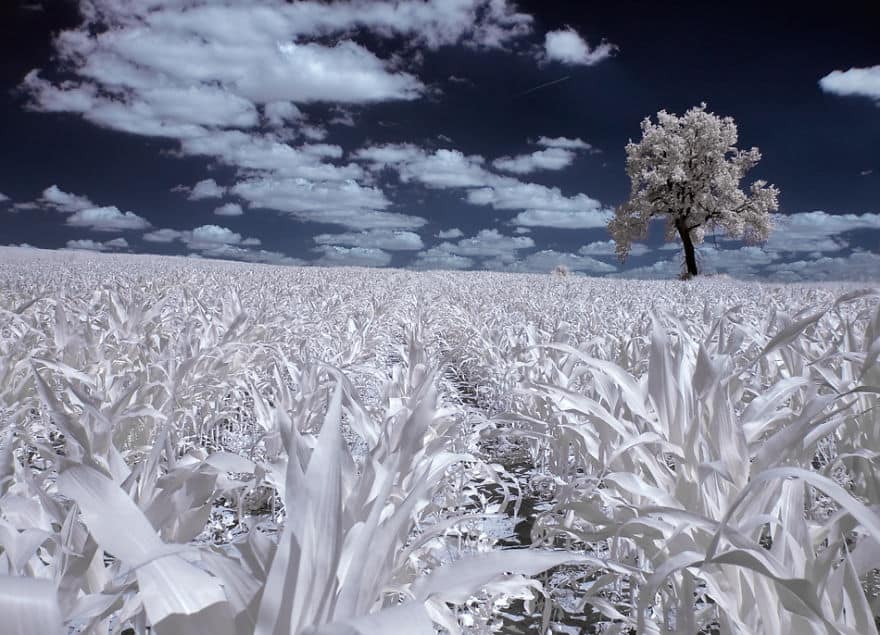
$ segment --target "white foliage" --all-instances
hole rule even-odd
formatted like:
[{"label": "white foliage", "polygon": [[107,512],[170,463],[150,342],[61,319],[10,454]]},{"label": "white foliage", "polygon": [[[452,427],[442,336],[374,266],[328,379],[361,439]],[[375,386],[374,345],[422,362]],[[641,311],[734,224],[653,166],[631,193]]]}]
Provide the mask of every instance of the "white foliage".
[{"label": "white foliage", "polygon": [[618,208],[608,227],[615,242],[618,256],[623,260],[630,252],[632,240],[645,239],[651,218],[666,218],[666,239],[678,238],[700,245],[708,228],[718,227],[732,237],[755,241],[766,241],[772,226],[770,213],[778,208],[778,189],[762,180],[753,181],[747,194],[739,187],[747,171],[759,162],[761,155],[758,149],[743,150],[737,149],[737,127],[731,117],[719,117],[706,111],[706,104],[688,110],[681,118],[662,110],[658,112],[656,125],[647,117],[641,122],[642,141],[627,143],[627,172],[632,184],[629,200]]},{"label": "white foliage", "polygon": [[[144,633],[432,633],[437,624],[452,632],[505,632],[499,617],[512,597],[540,624],[582,611],[598,615],[597,632],[875,633],[878,608],[880,469],[880,291],[823,286],[760,285],[715,278],[692,284],[526,275],[284,268],[163,258],[2,249],[0,309],[0,604],[7,631],[30,632]],[[477,527],[495,511],[525,519],[531,528],[528,549],[498,550]],[[513,448],[535,467],[525,483],[500,466]],[[487,485],[502,489],[504,503],[489,501]],[[526,500],[528,491],[547,494],[540,506]]]}]

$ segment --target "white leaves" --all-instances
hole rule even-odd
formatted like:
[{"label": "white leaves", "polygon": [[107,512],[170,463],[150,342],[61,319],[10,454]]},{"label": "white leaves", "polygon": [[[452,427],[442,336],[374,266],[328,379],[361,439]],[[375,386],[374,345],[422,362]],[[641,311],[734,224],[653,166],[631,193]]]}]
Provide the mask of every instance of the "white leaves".
[{"label": "white leaves", "polygon": [[[109,274],[93,264],[55,277],[3,263],[0,274],[0,405],[0,460],[0,573],[40,581],[40,597],[24,589],[29,603],[55,626],[53,601],[64,628],[147,627],[158,634],[433,633],[436,624],[454,633],[477,592],[487,614],[507,600],[533,601],[542,585],[528,576],[552,567],[548,612],[569,582],[610,633],[635,629],[640,605],[645,632],[710,630],[715,622],[734,632],[872,632],[872,608],[862,583],[880,565],[877,476],[880,318],[876,292],[859,290],[835,298],[835,287],[764,286],[713,280],[682,286],[538,277],[248,269],[227,264],[159,262]],[[487,518],[523,517],[533,534],[515,537],[530,548],[493,552]],[[535,464],[525,472],[480,463],[477,452],[490,459]],[[571,550],[549,552],[536,547],[542,539]],[[12,619],[24,621],[12,588]]]},{"label": "white leaves", "polygon": [[75,501],[80,509],[83,521],[102,548],[136,571],[139,589],[139,594],[151,623],[158,624],[171,615],[194,615],[212,605],[225,602],[226,597],[220,584],[207,573],[187,562],[177,554],[185,552],[183,548],[165,545],[147,519],[128,496],[108,478],[92,468],[80,464],[65,470],[58,478],[59,492]]},{"label": "white leaves", "polygon": [[529,575],[534,575],[552,567],[582,560],[579,556],[568,552],[548,552],[520,549],[488,553],[465,557],[452,563],[441,566],[438,570],[419,580],[411,587],[416,600],[426,600],[434,596],[445,601],[459,603],[463,602],[485,585],[501,575],[514,573]]},{"label": "white leaves", "polygon": [[55,587],[51,580],[0,575],[0,615],[3,621],[2,630],[5,635],[62,635],[67,632],[63,627]]},{"label": "white leaves", "polygon": [[681,227],[696,245],[702,242],[706,226],[711,223],[723,229],[733,238],[746,238],[752,241],[766,240],[772,225],[770,213],[778,208],[778,189],[761,181],[752,183],[748,195],[740,189],[740,183],[746,172],[760,160],[760,153],[755,147],[746,152],[736,149],[737,129],[731,117],[721,118],[706,111],[706,104],[688,110],[681,118],[661,110],[657,115],[657,125],[647,118],[642,122],[642,141],[627,144],[627,171],[632,183],[630,199],[618,209],[608,228],[617,245],[617,253],[622,259],[628,255],[631,241],[645,238],[649,221],[656,216],[669,218],[668,229]]}]

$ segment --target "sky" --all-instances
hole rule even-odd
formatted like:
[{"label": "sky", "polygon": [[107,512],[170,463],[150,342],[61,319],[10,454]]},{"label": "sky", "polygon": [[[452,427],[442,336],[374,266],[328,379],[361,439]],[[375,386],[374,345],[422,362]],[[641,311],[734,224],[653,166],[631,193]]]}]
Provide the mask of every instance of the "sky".
[{"label": "sky", "polygon": [[665,243],[661,223],[619,263],[606,224],[629,195],[625,145],[641,137],[640,122],[662,110],[679,114],[703,102],[716,115],[734,117],[741,148],[759,147],[763,158],[741,184],[762,178],[781,190],[774,232],[765,244],[747,245],[713,232],[699,250],[700,270],[742,278],[787,281],[880,278],[880,4],[682,3],[479,0],[137,0],[6,0],[0,14],[0,245],[192,256],[277,264],[548,272],[564,264],[573,274],[673,278],[682,270],[679,244]]}]

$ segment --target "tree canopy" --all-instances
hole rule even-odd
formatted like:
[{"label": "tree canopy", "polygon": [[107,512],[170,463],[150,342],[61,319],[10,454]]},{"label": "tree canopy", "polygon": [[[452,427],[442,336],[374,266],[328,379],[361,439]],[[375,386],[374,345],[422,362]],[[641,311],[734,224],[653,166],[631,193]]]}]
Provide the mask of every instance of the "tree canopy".
[{"label": "tree canopy", "polygon": [[666,240],[680,239],[684,249],[688,276],[698,275],[694,245],[702,244],[707,228],[719,228],[729,236],[752,243],[766,240],[772,228],[771,212],[778,209],[778,189],[762,180],[753,181],[747,194],[739,186],[746,172],[759,162],[761,155],[757,147],[746,150],[737,149],[737,128],[732,117],[719,117],[707,111],[704,103],[679,117],[664,110],[658,111],[656,125],[648,116],[641,123],[642,139],[638,144],[630,140],[626,147],[627,158],[626,169],[632,185],[629,199],[617,209],[608,226],[620,260],[624,261],[629,254],[632,241],[646,239],[650,219],[666,217]]}]

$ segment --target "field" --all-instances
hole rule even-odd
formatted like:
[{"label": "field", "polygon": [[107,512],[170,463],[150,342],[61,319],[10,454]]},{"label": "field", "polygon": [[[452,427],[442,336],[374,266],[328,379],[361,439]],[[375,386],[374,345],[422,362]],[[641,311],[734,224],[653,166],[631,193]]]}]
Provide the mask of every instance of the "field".
[{"label": "field", "polygon": [[685,282],[594,279],[568,276],[273,267],[193,259],[84,254],[0,248],[0,609],[4,633],[315,634],[457,633],[876,633],[880,602],[880,289],[862,286],[760,284],[713,277]]}]

